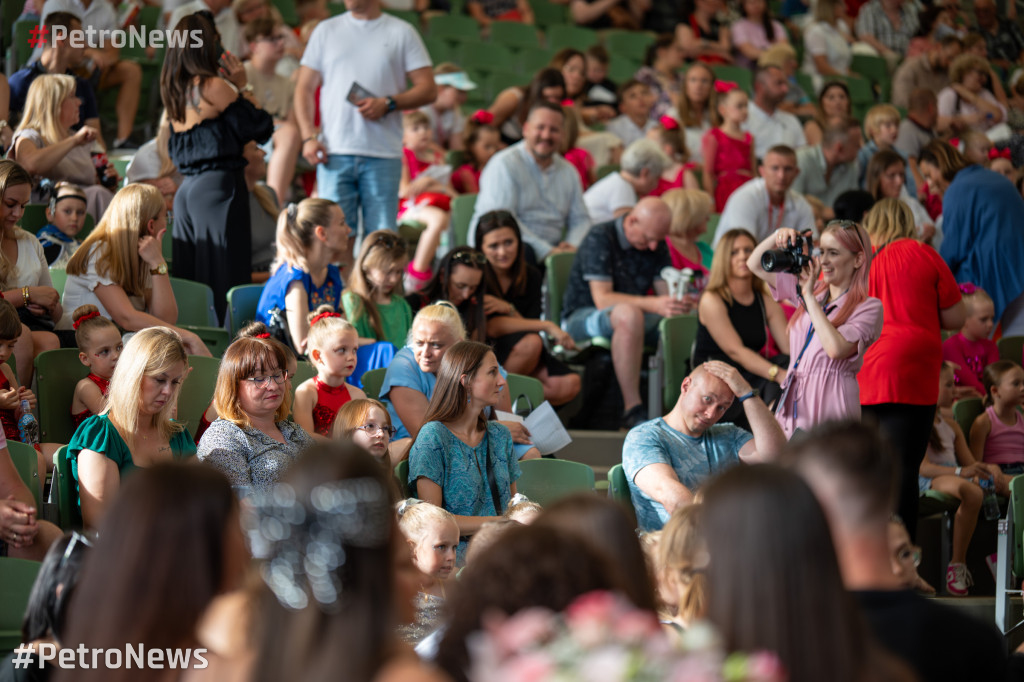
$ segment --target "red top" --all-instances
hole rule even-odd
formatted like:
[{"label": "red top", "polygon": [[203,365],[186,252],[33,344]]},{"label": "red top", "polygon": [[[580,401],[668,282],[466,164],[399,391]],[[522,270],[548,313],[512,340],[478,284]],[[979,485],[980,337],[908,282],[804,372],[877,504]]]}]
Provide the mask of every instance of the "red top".
[{"label": "red top", "polygon": [[[91,372],[86,378],[90,380],[100,389],[103,396],[107,397],[109,393],[109,380],[98,376]],[[71,414],[72,423],[75,430],[80,424],[93,414],[88,408],[76,414]]]},{"label": "red top", "polygon": [[[12,409],[0,409],[0,422],[2,424],[6,439],[18,442],[21,442],[20,432],[17,423],[16,410]],[[0,390],[7,390],[12,387],[7,377],[0,371]]]},{"label": "red top", "polygon": [[205,431],[210,427],[211,423],[206,416],[206,412],[205,409],[201,417],[200,422],[195,433],[194,438],[195,443],[198,445],[201,438]]},{"label": "red top", "polygon": [[682,188],[686,171],[695,169],[698,165],[692,161],[683,165],[674,180],[670,182],[660,177],[656,188],[650,194],[653,196],[660,196],[671,189]]},{"label": "red top", "polygon": [[461,194],[476,193],[479,191],[479,180],[482,171],[475,168],[473,164],[468,163],[459,167],[452,175],[452,183],[455,190]]},{"label": "red top", "polygon": [[861,404],[866,405],[897,403],[915,405],[933,405],[937,402],[942,355],[939,310],[951,307],[961,300],[961,293],[949,268],[934,249],[911,239],[900,239],[880,249],[871,264],[869,295],[881,299],[883,309],[883,325],[880,338],[866,352],[862,369],[858,376]]},{"label": "red top", "polygon": [[591,153],[582,148],[574,147],[565,153],[564,158],[572,164],[576,169],[581,178],[582,186],[584,191],[590,187],[590,173],[594,168],[595,163]]},{"label": "red top", "polygon": [[1001,359],[996,342],[989,339],[981,339],[977,341],[971,341],[965,338],[960,332],[948,338],[943,344],[942,351],[944,360],[952,362],[960,367],[955,372],[955,378],[957,386],[971,386],[975,388],[983,395],[985,394],[982,375],[986,366]]},{"label": "red top", "polygon": [[330,431],[338,411],[343,405],[352,399],[345,383],[335,388],[322,382],[318,377],[314,377],[314,381],[317,391],[317,402],[314,407],[312,415],[315,433],[324,436],[330,436]]}]

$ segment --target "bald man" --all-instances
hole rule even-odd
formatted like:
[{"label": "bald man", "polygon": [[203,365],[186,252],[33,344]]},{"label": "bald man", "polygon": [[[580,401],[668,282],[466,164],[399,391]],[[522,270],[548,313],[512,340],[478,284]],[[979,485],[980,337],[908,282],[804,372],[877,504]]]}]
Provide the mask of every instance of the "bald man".
[{"label": "bald man", "polygon": [[[786,438],[774,415],[735,367],[718,361],[709,361],[696,369],[681,383],[681,394],[674,407],[666,416],[640,424],[629,432],[623,445],[623,463],[639,525],[642,530],[659,530],[675,510],[692,503],[695,492],[707,479],[741,462],[774,461],[786,443]],[[740,400],[753,433],[732,424],[716,423],[735,400]]]},{"label": "bald man", "polygon": [[[647,419],[640,395],[640,375],[644,344],[656,345],[660,318],[687,313],[693,306],[668,295],[667,286],[660,278],[661,269],[672,264],[665,242],[671,222],[671,211],[661,198],[644,197],[627,213],[613,220],[593,226],[585,237],[573,262],[563,303],[563,326],[574,339],[583,340],[599,336],[611,339],[612,362],[624,402],[623,425],[629,429]],[[646,295],[653,288],[657,295]]]}]

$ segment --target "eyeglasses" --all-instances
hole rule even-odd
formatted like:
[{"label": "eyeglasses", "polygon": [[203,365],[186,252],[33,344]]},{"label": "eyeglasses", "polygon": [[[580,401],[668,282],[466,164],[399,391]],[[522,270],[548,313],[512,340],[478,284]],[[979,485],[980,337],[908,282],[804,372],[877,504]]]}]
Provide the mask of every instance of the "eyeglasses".
[{"label": "eyeglasses", "polygon": [[867,248],[864,242],[858,225],[855,221],[847,220],[838,220],[832,220],[826,223],[826,229],[834,226],[846,230],[850,230],[854,231],[861,245],[863,250],[867,251]]},{"label": "eyeglasses", "polygon": [[451,253],[451,262],[465,265],[481,267],[487,263],[486,257],[481,253],[477,251],[464,249]]},{"label": "eyeglasses", "polygon": [[85,547],[91,548],[93,544],[89,538],[83,534],[77,531],[73,531],[70,539],[59,564],[58,570],[64,567],[71,557],[77,545],[81,544]]},{"label": "eyeglasses", "polygon": [[920,565],[922,557],[922,551],[920,547],[916,546],[904,546],[897,553],[897,560],[902,564],[907,564],[912,563],[915,568]]},{"label": "eyeglasses", "polygon": [[255,387],[260,388],[265,388],[269,386],[271,382],[281,386],[288,378],[288,372],[278,374],[258,376],[244,378],[243,381],[252,382]]},{"label": "eyeglasses", "polygon": [[397,431],[395,427],[370,422],[356,427],[359,430],[371,436],[379,432],[383,433],[385,437],[389,439],[393,437]]}]

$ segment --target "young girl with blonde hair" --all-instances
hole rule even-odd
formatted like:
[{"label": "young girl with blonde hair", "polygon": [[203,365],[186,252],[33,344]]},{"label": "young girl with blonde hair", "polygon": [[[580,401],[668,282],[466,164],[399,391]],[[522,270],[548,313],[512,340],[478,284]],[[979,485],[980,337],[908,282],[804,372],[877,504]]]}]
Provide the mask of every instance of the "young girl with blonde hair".
[{"label": "young girl with blonde hair", "polygon": [[364,391],[346,382],[354,371],[357,360],[358,338],[355,328],[339,313],[333,311],[327,306],[322,306],[311,318],[307,344],[309,357],[317,371],[317,376],[305,381],[296,390],[293,414],[296,422],[309,433],[325,437],[330,435],[338,410],[352,399],[366,397]]}]

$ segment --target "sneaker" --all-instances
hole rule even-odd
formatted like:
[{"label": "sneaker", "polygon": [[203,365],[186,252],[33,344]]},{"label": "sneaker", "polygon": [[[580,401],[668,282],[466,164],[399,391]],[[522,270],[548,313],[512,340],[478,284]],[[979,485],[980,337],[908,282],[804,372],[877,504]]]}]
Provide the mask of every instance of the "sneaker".
[{"label": "sneaker", "polygon": [[948,567],[946,573],[946,584],[947,592],[952,596],[962,597],[968,595],[968,588],[973,585],[973,579],[965,564],[961,563],[951,563]]},{"label": "sneaker", "polygon": [[642,404],[634,406],[623,415],[622,420],[623,427],[628,430],[648,420],[647,414]]}]

